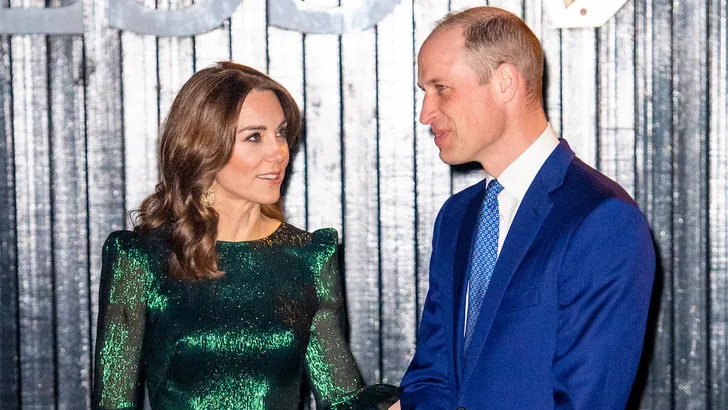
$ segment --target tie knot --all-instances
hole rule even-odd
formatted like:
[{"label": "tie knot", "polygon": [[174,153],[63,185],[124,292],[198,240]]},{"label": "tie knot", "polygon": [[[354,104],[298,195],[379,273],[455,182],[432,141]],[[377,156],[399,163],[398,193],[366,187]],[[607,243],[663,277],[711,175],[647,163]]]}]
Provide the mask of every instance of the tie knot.
[{"label": "tie knot", "polygon": [[503,190],[503,186],[495,179],[492,179],[488,184],[486,190],[486,201],[490,202],[492,201],[496,201],[499,193]]}]

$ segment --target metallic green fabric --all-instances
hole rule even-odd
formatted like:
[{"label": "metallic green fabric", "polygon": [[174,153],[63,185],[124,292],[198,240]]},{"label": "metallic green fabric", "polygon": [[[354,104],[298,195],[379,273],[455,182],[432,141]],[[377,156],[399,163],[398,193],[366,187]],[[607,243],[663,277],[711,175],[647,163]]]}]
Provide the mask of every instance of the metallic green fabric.
[{"label": "metallic green fabric", "polygon": [[298,409],[301,382],[307,376],[319,409],[383,409],[396,400],[396,387],[378,384],[365,389],[342,333],[343,311],[341,286],[335,254],[338,238],[332,228],[309,233],[283,223],[271,236],[257,241],[217,243],[219,266],[226,274],[218,279],[195,282],[183,282],[167,278],[165,267],[169,251],[162,228],[145,234],[122,231],[111,233],[104,247],[93,398],[94,409],[140,409],[145,381],[152,409]]}]

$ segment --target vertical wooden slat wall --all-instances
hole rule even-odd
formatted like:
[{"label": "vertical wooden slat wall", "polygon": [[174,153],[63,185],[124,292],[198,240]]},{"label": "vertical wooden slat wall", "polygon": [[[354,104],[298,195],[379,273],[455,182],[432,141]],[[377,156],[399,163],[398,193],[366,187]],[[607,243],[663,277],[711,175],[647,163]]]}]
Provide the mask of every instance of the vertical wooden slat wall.
[{"label": "vertical wooden slat wall", "polygon": [[[370,29],[341,36],[341,56],[342,162],[342,203],[343,229],[341,233],[344,272],[358,271],[358,275],[346,275],[345,280],[347,310],[351,319],[349,323],[350,346],[364,378],[372,383],[381,380],[380,318],[382,313],[380,302],[380,264],[381,250],[379,246],[379,184],[378,153],[380,124],[377,117],[379,106],[377,102],[377,29]],[[344,0],[341,5],[351,4],[352,0]]]},{"label": "vertical wooden slat wall", "polygon": [[[0,188],[0,409],[31,408],[79,409],[89,407],[101,247],[110,231],[131,227],[127,214],[152,190],[157,177],[156,135],[179,88],[192,73],[216,61],[231,59],[268,73],[287,87],[305,114],[305,132],[299,152],[292,160],[286,188],[286,214],[290,223],[309,230],[330,226],[339,230],[341,267],[345,285],[349,342],[366,382],[398,383],[417,345],[416,331],[427,292],[432,229],[438,210],[450,195],[482,179],[482,171],[469,166],[452,168],[442,163],[427,128],[418,122],[423,93],[416,86],[416,53],[435,22],[447,12],[484,4],[503,7],[523,17],[542,42],[546,59],[545,107],[553,128],[587,161],[620,183],[634,196],[649,219],[660,261],[645,351],[630,407],[649,409],[728,408],[728,7],[723,0],[631,0],[609,21],[600,28],[554,29],[543,0],[404,0],[372,29],[339,35],[305,34],[268,26],[266,0],[247,0],[217,29],[193,37],[156,37],[108,28],[106,0],[84,0],[84,36],[0,35],[0,169],[5,171]],[[71,0],[7,0],[0,7],[55,7],[70,4]],[[143,1],[150,8],[177,9],[191,5],[193,0]],[[353,0],[316,0],[319,7],[359,4]]]},{"label": "vertical wooden slat wall", "polygon": [[[452,185],[452,174],[449,166],[443,163],[438,156],[439,150],[432,142],[429,127],[422,125],[419,121],[419,115],[423,102],[424,94],[419,87],[414,87],[414,116],[413,120],[415,168],[416,208],[417,221],[416,230],[416,258],[417,269],[416,276],[416,300],[418,315],[418,320],[424,305],[428,288],[428,277],[433,228],[439,209],[451,193]],[[415,58],[420,47],[429,34],[436,21],[444,16],[449,10],[450,3],[437,0],[415,0],[413,7],[414,21],[413,48],[415,52]],[[412,70],[416,80],[416,66],[412,65]]]}]

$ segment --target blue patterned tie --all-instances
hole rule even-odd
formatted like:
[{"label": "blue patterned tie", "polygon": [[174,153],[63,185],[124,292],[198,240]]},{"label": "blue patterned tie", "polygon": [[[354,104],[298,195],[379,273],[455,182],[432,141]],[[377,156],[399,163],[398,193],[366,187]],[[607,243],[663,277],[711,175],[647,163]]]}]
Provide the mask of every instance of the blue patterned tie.
[{"label": "blue patterned tie", "polygon": [[499,219],[498,195],[503,189],[501,184],[493,178],[487,186],[484,202],[481,207],[478,217],[478,224],[470,263],[468,309],[464,346],[464,357],[467,357],[469,347],[472,340],[484,297],[489,285],[498,255]]}]

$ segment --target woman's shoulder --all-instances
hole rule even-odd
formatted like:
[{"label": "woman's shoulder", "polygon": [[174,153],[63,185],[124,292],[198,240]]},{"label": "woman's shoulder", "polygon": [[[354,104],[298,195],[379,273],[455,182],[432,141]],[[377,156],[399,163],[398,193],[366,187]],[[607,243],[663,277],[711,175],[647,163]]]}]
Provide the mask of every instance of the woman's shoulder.
[{"label": "woman's shoulder", "polygon": [[304,265],[308,265],[318,275],[329,270],[323,268],[330,263],[336,263],[336,259],[335,254],[338,247],[338,235],[336,229],[332,228],[324,228],[309,232],[291,225],[286,224],[279,229],[292,237],[296,237],[299,239],[292,242],[294,247],[292,254],[302,259]]},{"label": "woman's shoulder", "polygon": [[159,234],[155,228],[144,232],[125,230],[114,231],[109,234],[104,245],[102,255],[102,284],[107,283],[109,287],[114,283],[136,283],[145,288],[157,278],[162,277],[166,271],[169,248]]},{"label": "woman's shoulder", "polygon": [[105,251],[125,252],[142,249],[143,245],[142,235],[136,232],[127,230],[118,230],[110,233],[105,241],[104,248]]},{"label": "woman's shoulder", "polygon": [[307,254],[315,260],[324,261],[330,259],[337,249],[338,245],[338,236],[337,231],[333,228],[326,228],[318,229],[312,232],[307,231],[286,223],[283,223],[279,229],[279,236],[287,238],[284,242],[293,248],[302,251],[301,255]]},{"label": "woman's shoulder", "polygon": [[287,239],[286,242],[303,246],[327,247],[331,247],[335,248],[338,244],[338,234],[335,228],[323,228],[310,232],[299,228],[295,226],[284,222],[278,230],[280,237]]},{"label": "woman's shoulder", "polygon": [[111,232],[106,239],[103,250],[105,254],[118,254],[122,253],[136,256],[137,257],[145,257],[151,254],[160,254],[165,252],[167,240],[165,238],[164,228],[160,227],[148,231],[140,232],[128,230],[119,230]]}]

